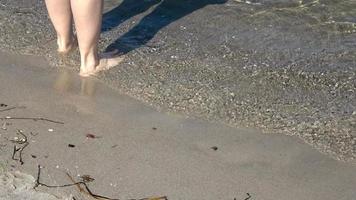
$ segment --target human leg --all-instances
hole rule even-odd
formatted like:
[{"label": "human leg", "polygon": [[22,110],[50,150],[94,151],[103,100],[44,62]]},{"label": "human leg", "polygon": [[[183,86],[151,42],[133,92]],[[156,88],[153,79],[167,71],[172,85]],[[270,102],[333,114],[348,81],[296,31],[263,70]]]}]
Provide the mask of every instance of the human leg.
[{"label": "human leg", "polygon": [[122,61],[123,57],[104,57],[98,54],[98,45],[100,34],[102,19],[103,0],[71,0],[71,6],[73,14],[76,29],[77,33],[78,41],[81,58],[80,75],[84,76],[88,76],[100,71],[105,70],[117,65]]},{"label": "human leg", "polygon": [[71,9],[70,0],[45,0],[48,12],[57,34],[57,36],[58,52],[62,53],[66,53],[68,52],[73,48],[74,44],[74,38],[72,28],[72,14]]}]

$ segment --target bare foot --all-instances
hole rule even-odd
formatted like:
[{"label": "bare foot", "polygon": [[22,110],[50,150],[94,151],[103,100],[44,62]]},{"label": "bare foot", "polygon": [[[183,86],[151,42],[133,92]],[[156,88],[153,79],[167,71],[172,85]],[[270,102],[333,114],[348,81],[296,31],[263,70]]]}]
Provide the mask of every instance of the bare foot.
[{"label": "bare foot", "polygon": [[124,59],[124,55],[117,55],[117,51],[115,51],[113,52],[105,53],[100,55],[100,58],[99,63],[97,66],[93,67],[81,67],[79,75],[83,77],[93,76],[99,72],[107,70],[116,66],[120,64]]},{"label": "bare foot", "polygon": [[59,39],[57,41],[58,48],[57,51],[60,55],[65,56],[72,52],[74,50],[75,50],[78,45],[77,40],[74,36],[71,41],[66,43],[66,44],[61,43]]}]

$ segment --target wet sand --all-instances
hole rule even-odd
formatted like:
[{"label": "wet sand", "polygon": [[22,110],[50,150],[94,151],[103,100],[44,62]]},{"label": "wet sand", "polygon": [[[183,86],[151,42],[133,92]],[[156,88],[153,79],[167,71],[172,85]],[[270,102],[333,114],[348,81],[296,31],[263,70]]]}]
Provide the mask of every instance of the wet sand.
[{"label": "wet sand", "polygon": [[[320,151],[336,159],[346,161],[353,160],[356,156],[356,104],[355,25],[356,6],[354,0],[336,1],[297,1],[293,0],[279,1],[270,0],[242,1],[205,0],[197,1],[193,4],[180,4],[173,0],[166,0],[161,4],[154,0],[137,2],[133,0],[106,0],[104,26],[100,47],[102,51],[115,47],[126,54],[126,60],[117,67],[99,75],[99,79],[114,88],[158,109],[178,112],[212,121],[218,121],[236,127],[255,127],[267,133],[275,133],[296,136]],[[70,59],[60,60],[56,54],[55,34],[48,18],[43,1],[31,0],[0,0],[0,49],[23,54],[42,55],[50,62],[52,67],[63,67],[78,70],[78,52],[73,53]]]},{"label": "wet sand", "polygon": [[[80,79],[74,72],[49,68],[41,58],[17,56],[0,53],[0,95],[1,103],[20,108],[0,113],[0,117],[41,117],[64,122],[64,125],[41,121],[15,120],[2,120],[1,123],[10,122],[6,130],[0,129],[0,152],[1,164],[5,170],[11,172],[18,170],[29,174],[36,178],[38,164],[43,165],[41,181],[50,184],[64,184],[70,182],[64,172],[69,172],[72,176],[89,175],[96,180],[88,185],[95,193],[115,198],[125,199],[161,196],[167,196],[169,200],[187,199],[192,200],[234,200],[247,199],[249,194],[252,199],[274,200],[283,199],[297,200],[308,199],[320,200],[331,199],[350,200],[356,196],[356,165],[354,161],[346,163],[337,161],[320,153],[294,136],[288,136],[276,134],[264,134],[257,130],[233,128],[217,123],[211,123],[178,114],[158,112],[152,108],[132,98],[117,92],[94,79]],[[13,144],[7,140],[16,137],[16,129],[21,129],[28,136],[30,145],[23,151],[23,165],[11,159]],[[65,196],[73,195],[77,199],[89,199],[73,188],[50,189],[39,186],[39,191]],[[98,138],[88,138],[87,134],[98,136]]]}]

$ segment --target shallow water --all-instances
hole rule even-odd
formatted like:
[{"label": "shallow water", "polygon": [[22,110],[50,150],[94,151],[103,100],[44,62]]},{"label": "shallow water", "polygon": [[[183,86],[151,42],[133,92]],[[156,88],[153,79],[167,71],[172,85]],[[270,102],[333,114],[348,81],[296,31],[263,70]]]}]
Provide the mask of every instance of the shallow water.
[{"label": "shallow water", "polygon": [[[111,15],[116,17],[104,17],[104,25],[121,24],[115,21],[126,20],[125,15],[136,15],[149,9],[146,8],[137,12],[131,11],[148,5],[152,7],[157,6],[149,15],[149,20],[143,19],[135,30],[124,35],[110,46],[120,48],[123,44],[134,46],[145,44],[150,39],[160,30],[180,17],[184,17],[205,7],[211,5],[226,3],[221,6],[227,11],[215,16],[214,18],[225,17],[226,25],[232,20],[238,21],[229,24],[234,27],[226,28],[223,34],[239,37],[231,45],[242,46],[244,50],[255,51],[260,59],[264,59],[272,67],[282,68],[291,63],[300,65],[303,70],[314,71],[345,70],[355,70],[356,30],[356,1],[350,0],[341,1],[337,0],[236,0],[227,1],[209,0],[200,1],[199,5],[193,6],[192,1],[186,0],[182,1],[172,0],[148,0],[146,4],[131,0],[105,0],[105,11],[107,15]],[[119,9],[120,5],[127,5],[129,9]],[[159,15],[167,15],[163,20]],[[138,45],[137,39],[142,43]],[[227,15],[228,10],[232,12]],[[136,35],[135,31],[141,33]]]}]

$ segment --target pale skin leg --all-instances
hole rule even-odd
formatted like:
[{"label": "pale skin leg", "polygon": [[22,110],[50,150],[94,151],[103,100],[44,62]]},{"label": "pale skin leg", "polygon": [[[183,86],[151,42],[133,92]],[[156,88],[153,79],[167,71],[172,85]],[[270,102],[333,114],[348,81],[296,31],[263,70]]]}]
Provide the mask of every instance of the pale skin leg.
[{"label": "pale skin leg", "polygon": [[58,52],[62,53],[66,53],[70,51],[73,46],[73,37],[74,39],[72,28],[72,13],[70,4],[70,0],[46,0],[47,9],[52,22],[57,33]]},{"label": "pale skin leg", "polygon": [[[46,0],[46,3],[50,17],[58,34],[58,51],[63,51],[67,46],[73,47],[73,33],[71,28],[72,26],[72,16],[73,16],[77,33],[79,48],[81,57],[80,76],[89,76],[101,71],[106,70],[119,64],[123,59],[123,57],[115,57],[114,54],[98,55],[98,45],[100,34],[102,16],[103,0]],[[69,41],[70,45],[63,47],[62,43],[65,43]]]}]

